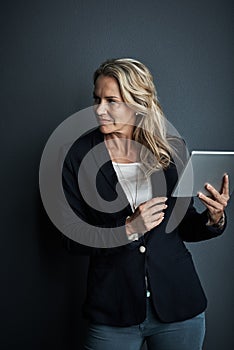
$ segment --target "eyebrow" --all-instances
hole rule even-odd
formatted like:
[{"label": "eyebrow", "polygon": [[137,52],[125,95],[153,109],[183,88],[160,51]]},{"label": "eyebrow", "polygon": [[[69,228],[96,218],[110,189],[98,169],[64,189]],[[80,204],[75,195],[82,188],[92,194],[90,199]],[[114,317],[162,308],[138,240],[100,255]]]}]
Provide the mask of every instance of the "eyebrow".
[{"label": "eyebrow", "polygon": [[[119,99],[122,97],[114,96],[106,96],[103,98],[107,99],[114,98]],[[93,97],[95,98],[99,98],[101,97],[97,96],[93,91]]]}]

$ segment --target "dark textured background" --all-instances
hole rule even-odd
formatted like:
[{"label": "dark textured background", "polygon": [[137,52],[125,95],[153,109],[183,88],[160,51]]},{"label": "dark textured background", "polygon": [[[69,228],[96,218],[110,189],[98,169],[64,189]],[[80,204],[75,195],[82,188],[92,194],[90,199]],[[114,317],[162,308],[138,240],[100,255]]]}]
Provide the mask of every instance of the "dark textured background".
[{"label": "dark textured background", "polygon": [[[0,14],[1,38],[1,163],[1,263],[0,348],[6,350],[21,348],[25,350],[49,349],[81,349],[81,343],[87,324],[81,319],[81,306],[85,293],[85,281],[87,270],[87,257],[68,256],[61,246],[61,237],[48,219],[40,202],[38,186],[38,171],[41,154],[47,139],[59,123],[78,110],[88,107],[92,102],[92,73],[99,64],[107,58],[116,57],[131,57],[141,60],[150,68],[154,76],[161,103],[168,118],[186,140],[190,149],[234,150],[233,113],[234,102],[233,41],[234,35],[233,2],[226,0],[168,1],[81,1],[69,0],[15,1],[1,2]],[[227,210],[229,217],[229,225],[223,237],[207,242],[190,245],[201,279],[209,300],[207,315],[207,332],[204,350],[232,350],[234,346],[233,326],[234,322],[234,273],[233,199]]]}]

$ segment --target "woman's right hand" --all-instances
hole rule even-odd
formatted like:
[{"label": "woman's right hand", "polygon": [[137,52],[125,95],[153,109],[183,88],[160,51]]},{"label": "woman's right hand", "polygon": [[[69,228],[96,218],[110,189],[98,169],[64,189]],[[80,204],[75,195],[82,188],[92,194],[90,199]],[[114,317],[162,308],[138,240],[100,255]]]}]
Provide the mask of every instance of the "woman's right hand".
[{"label": "woman's right hand", "polygon": [[164,218],[164,210],[168,207],[165,203],[167,199],[166,197],[156,197],[139,205],[135,211],[131,216],[126,219],[126,232],[128,236],[135,233],[140,233],[144,234],[160,224]]}]

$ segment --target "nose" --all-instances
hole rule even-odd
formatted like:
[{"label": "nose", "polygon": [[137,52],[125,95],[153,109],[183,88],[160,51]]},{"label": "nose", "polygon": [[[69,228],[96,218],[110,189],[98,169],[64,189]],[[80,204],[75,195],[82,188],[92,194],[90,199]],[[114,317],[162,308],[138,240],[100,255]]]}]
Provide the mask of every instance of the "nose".
[{"label": "nose", "polygon": [[104,102],[100,102],[99,104],[95,104],[94,109],[95,107],[95,111],[98,116],[100,116],[107,113],[106,108],[107,110],[107,104]]}]

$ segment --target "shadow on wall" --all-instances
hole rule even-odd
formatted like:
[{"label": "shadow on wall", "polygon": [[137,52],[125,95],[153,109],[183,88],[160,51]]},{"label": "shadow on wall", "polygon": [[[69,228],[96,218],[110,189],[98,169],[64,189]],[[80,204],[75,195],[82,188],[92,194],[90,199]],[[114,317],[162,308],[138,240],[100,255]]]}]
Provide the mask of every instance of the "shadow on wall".
[{"label": "shadow on wall", "polygon": [[[41,280],[39,281],[43,296],[43,300],[40,300],[46,313],[41,316],[41,322],[42,328],[40,334],[43,334],[43,344],[46,348],[52,345],[57,349],[82,349],[82,344],[87,328],[87,321],[82,318],[82,304],[83,306],[86,290],[86,284],[88,261],[88,257],[85,256],[71,255],[66,249],[64,237],[56,228],[49,219],[45,211],[40,198],[38,198],[38,227],[37,231],[39,244],[40,272]],[[50,329],[44,329],[46,324]]]}]

